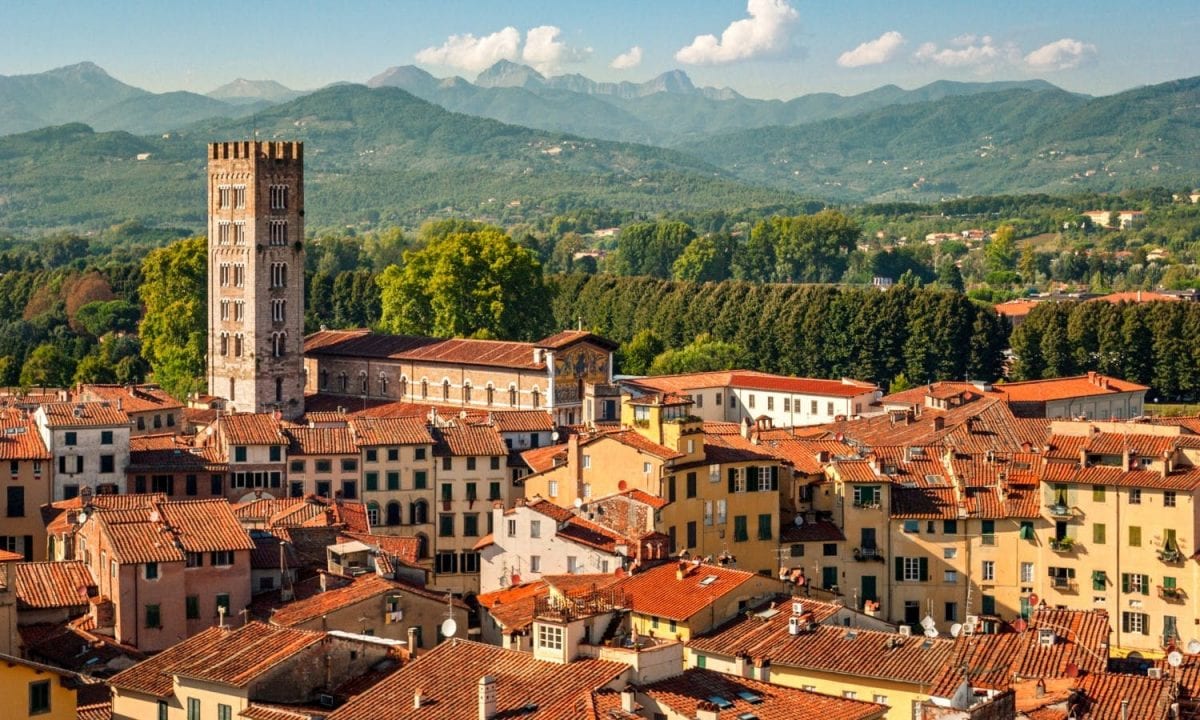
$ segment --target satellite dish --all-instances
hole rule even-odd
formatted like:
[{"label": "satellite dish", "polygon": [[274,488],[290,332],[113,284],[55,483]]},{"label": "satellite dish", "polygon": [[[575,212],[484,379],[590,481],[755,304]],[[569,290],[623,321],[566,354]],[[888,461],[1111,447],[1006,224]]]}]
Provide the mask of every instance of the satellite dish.
[{"label": "satellite dish", "polygon": [[578,497],[576,497],[573,504],[576,509],[580,509],[582,507],[583,503],[582,499]]},{"label": "satellite dish", "polygon": [[931,627],[924,630],[924,635],[929,638],[935,638],[939,636],[939,631],[935,627]]},{"label": "satellite dish", "polygon": [[448,618],[440,625],[441,634],[446,638],[454,636],[457,630],[457,622],[452,618]]},{"label": "satellite dish", "polygon": [[805,521],[803,515],[797,514],[794,518],[793,522],[796,527],[802,527]]},{"label": "satellite dish", "polygon": [[1167,656],[1167,662],[1169,666],[1177,668],[1181,666],[1183,661],[1183,655],[1178,651],[1172,651]]},{"label": "satellite dish", "polygon": [[554,431],[553,433],[552,431],[551,437],[552,441],[556,442],[560,439],[560,435],[558,431]]},{"label": "satellite dish", "polygon": [[932,628],[936,628],[936,622],[931,615],[927,615],[921,620],[920,624],[924,629],[928,630]]},{"label": "satellite dish", "polygon": [[955,623],[951,626],[950,631],[951,635],[955,638],[959,637],[963,629],[963,625],[960,623]]},{"label": "satellite dish", "polygon": [[1193,639],[1188,642],[1186,649],[1189,654],[1200,654],[1200,640]]},{"label": "satellite dish", "polygon": [[86,512],[80,511],[77,516],[77,520],[78,524],[83,525],[86,521],[88,516]]}]

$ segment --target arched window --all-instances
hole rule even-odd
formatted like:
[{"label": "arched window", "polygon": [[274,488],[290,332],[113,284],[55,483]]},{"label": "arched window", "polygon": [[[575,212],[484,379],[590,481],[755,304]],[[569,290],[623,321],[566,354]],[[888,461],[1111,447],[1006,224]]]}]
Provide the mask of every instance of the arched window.
[{"label": "arched window", "polygon": [[347,373],[343,371],[344,372],[339,373],[340,384],[342,392],[347,392],[348,388],[348,377]]},{"label": "arched window", "polygon": [[380,519],[380,507],[378,503],[374,501],[367,502],[367,516],[369,525],[372,527],[379,525]]},{"label": "arched window", "polygon": [[369,395],[369,382],[368,377],[366,371],[360,371],[360,393],[363,395]]},{"label": "arched window", "polygon": [[406,377],[402,376],[399,381],[398,394],[401,399],[405,398],[407,394],[407,386],[408,382]]},{"label": "arched window", "polygon": [[273,351],[273,355],[276,357],[282,357],[286,351],[286,333],[282,332],[272,333]]},{"label": "arched window", "polygon": [[486,403],[489,407],[493,405],[494,401],[494,387],[489,383],[486,387],[485,391],[486,397]]},{"label": "arched window", "polygon": [[463,385],[462,392],[463,400],[464,404],[470,404],[471,400],[471,392],[472,388],[469,382]]},{"label": "arched window", "polygon": [[283,402],[283,378],[278,376],[275,380],[275,401],[279,403]]},{"label": "arched window", "polygon": [[508,390],[509,402],[510,407],[517,407],[518,403],[518,392],[515,386],[510,385]]},{"label": "arched window", "polygon": [[449,401],[450,397],[450,383],[448,379],[443,380],[442,387],[442,391],[443,401]]},{"label": "arched window", "polygon": [[420,382],[420,396],[422,400],[427,399],[428,397],[428,381],[423,378]]},{"label": "arched window", "polygon": [[536,387],[531,390],[531,403],[532,407],[536,409],[540,407],[540,392]]},{"label": "arched window", "polygon": [[230,377],[229,380],[229,389],[228,400],[232,402],[236,400],[236,396],[235,389],[236,389],[235,378]]},{"label": "arched window", "polygon": [[386,507],[386,524],[389,526],[401,525],[401,504],[395,501],[390,501]]},{"label": "arched window", "polygon": [[379,382],[379,391],[381,396],[387,396],[388,379],[385,373],[381,371],[378,378]]},{"label": "arched window", "polygon": [[328,385],[328,376],[329,374],[327,369],[321,369],[319,373],[320,387],[322,389],[326,389]]},{"label": "arched window", "polygon": [[418,546],[417,555],[418,559],[427,559],[429,556],[429,541],[426,535],[422,533],[419,533],[415,536],[418,541]]},{"label": "arched window", "polygon": [[428,503],[424,500],[419,500],[411,504],[410,509],[410,524],[419,525],[428,523]]},{"label": "arched window", "polygon": [[240,332],[234,336],[234,355],[241,358],[243,350],[243,336]]},{"label": "arched window", "polygon": [[228,342],[229,338],[227,333],[221,333],[220,338],[220,355],[224,356],[228,354]]}]

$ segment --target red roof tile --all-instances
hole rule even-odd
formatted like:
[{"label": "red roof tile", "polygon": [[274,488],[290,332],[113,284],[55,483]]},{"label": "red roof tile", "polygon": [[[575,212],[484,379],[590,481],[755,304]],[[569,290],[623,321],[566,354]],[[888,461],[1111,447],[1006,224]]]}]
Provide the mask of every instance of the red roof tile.
[{"label": "red roof tile", "polygon": [[715,696],[730,704],[720,706],[721,717],[737,718],[746,715],[762,720],[793,720],[797,718],[820,718],[824,720],[873,720],[884,717],[888,711],[887,706],[870,702],[827,695],[757,681],[693,667],[679,675],[639,687],[637,691],[652,698],[659,706],[668,708],[680,717],[695,718],[700,706],[711,703]]},{"label": "red roof tile", "polygon": [[0,461],[7,460],[49,460],[50,456],[34,421],[31,417],[22,418],[19,414],[15,416],[7,414],[0,416]]},{"label": "red roof tile", "polygon": [[[295,600],[276,608],[270,618],[272,625],[294,627],[335,611],[354,606],[384,595],[409,593],[444,602],[444,595],[368,573],[355,578],[346,585],[321,592],[304,592],[304,588],[297,588]],[[465,609],[464,605],[456,601],[456,606]]]},{"label": "red roof tile", "polygon": [[188,552],[203,552],[253,550],[255,545],[234,514],[230,505],[225,499],[178,501],[162,503],[157,507],[163,522],[168,524],[184,550]]},{"label": "red roof tile", "polygon": [[1017,403],[1044,402],[1062,399],[1149,390],[1147,386],[1093,373],[1087,375],[997,384],[993,388],[1009,402]]},{"label": "red roof tile", "polygon": [[491,423],[499,432],[548,432],[553,430],[555,426],[553,418],[546,412],[541,410],[528,410],[526,411],[494,411],[489,414]]},{"label": "red roof tile", "polygon": [[150,384],[124,386],[120,385],[91,384],[80,386],[75,393],[75,399],[86,401],[108,401],[114,403],[120,401],[122,409],[127,413],[138,413],[159,410],[169,410],[182,409],[184,404],[156,385]]},{"label": "red roof tile", "polygon": [[588,342],[610,350],[616,350],[619,344],[588,331],[578,330],[565,330],[533,343],[534,347],[556,350],[565,348],[580,342]]},{"label": "red roof tile", "polygon": [[288,445],[288,440],[283,433],[280,420],[268,413],[236,413],[218,416],[218,431],[223,434],[226,442],[231,445]]},{"label": "red roof tile", "polygon": [[521,457],[531,470],[536,473],[540,473],[566,462],[567,450],[567,445],[552,445],[528,450],[521,453]]},{"label": "red roof tile", "polygon": [[[679,563],[687,566],[687,571],[682,580],[677,578],[677,563],[666,563],[631,576],[621,586],[621,590],[627,594],[633,612],[647,616],[685,621],[705,609],[727,594],[735,592],[745,583],[756,577],[755,573],[708,564]],[[706,582],[710,577],[715,579]]]},{"label": "red roof tile", "polygon": [[354,417],[350,424],[359,446],[410,445],[432,445],[435,441],[425,420],[418,418],[378,418]]},{"label": "red roof tile", "polygon": [[104,402],[59,402],[43,404],[40,411],[46,416],[46,425],[51,428],[128,426],[129,420],[128,415],[113,403]]},{"label": "red roof tile", "polygon": [[368,330],[327,330],[314,333],[304,339],[304,352],[305,356],[330,356],[365,357],[433,363],[538,370],[546,368],[544,362],[534,362],[534,343],[469,339],[442,339],[414,336],[375,334]]},{"label": "red roof tile", "polygon": [[329,427],[315,428],[285,428],[284,434],[289,440],[288,454],[297,456],[332,455],[357,455],[359,451],[354,435],[349,428],[333,428]]},{"label": "red roof tile", "polygon": [[434,447],[434,456],[500,456],[507,455],[508,449],[502,438],[494,428],[486,426],[468,426],[454,426],[435,429],[437,441]]},{"label": "red roof tile", "polygon": [[836,397],[853,397],[877,390],[875,385],[856,381],[793,377],[748,370],[731,370],[644,377],[625,380],[626,384],[657,392],[687,393],[700,389],[722,387],[740,388],[787,393]]},{"label": "red roof tile", "polygon": [[20,607],[31,609],[63,608],[85,606],[88,602],[89,595],[95,592],[96,585],[86,565],[81,561],[15,563],[15,593]]}]

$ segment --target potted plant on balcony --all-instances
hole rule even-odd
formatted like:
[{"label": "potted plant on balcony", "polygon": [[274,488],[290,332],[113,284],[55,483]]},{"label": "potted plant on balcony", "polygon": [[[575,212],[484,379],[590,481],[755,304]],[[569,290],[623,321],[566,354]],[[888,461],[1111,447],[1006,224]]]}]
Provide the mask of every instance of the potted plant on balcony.
[{"label": "potted plant on balcony", "polygon": [[1060,552],[1068,552],[1073,549],[1074,541],[1072,537],[1068,536],[1057,538],[1052,538],[1050,541],[1050,546],[1052,550]]}]

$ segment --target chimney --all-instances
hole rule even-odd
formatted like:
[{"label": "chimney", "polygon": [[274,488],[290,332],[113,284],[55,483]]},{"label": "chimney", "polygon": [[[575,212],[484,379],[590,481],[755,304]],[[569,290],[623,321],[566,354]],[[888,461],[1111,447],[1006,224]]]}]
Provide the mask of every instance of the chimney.
[{"label": "chimney", "polygon": [[621,708],[623,712],[630,713],[635,713],[635,695],[634,691],[631,687],[627,687],[620,692]]},{"label": "chimney", "polygon": [[680,561],[677,567],[676,573],[676,577],[677,581],[682,581],[686,576],[688,572],[689,567],[687,563]]},{"label": "chimney", "polygon": [[697,705],[695,720],[719,720],[720,716],[720,710],[714,703],[707,701],[700,701]]},{"label": "chimney", "polygon": [[933,428],[935,432],[940,432],[944,430],[945,424],[945,420],[943,416],[938,416],[933,418]]},{"label": "chimney", "polygon": [[407,631],[407,646],[410,659],[415,658],[417,654],[417,636],[418,628],[414,626],[415,627],[409,627]]},{"label": "chimney", "polygon": [[325,593],[328,589],[328,573],[325,571],[318,571],[320,592]]},{"label": "chimney", "polygon": [[1043,698],[1046,692],[1046,687],[1045,683],[1043,679],[1039,679],[1035,686],[1035,698]]},{"label": "chimney", "polygon": [[493,676],[484,676],[480,678],[478,685],[478,720],[491,720],[497,715],[497,703],[496,680]]},{"label": "chimney", "polygon": [[413,703],[413,709],[420,709],[422,706],[424,698],[423,697],[421,688],[417,687],[414,692]]}]

